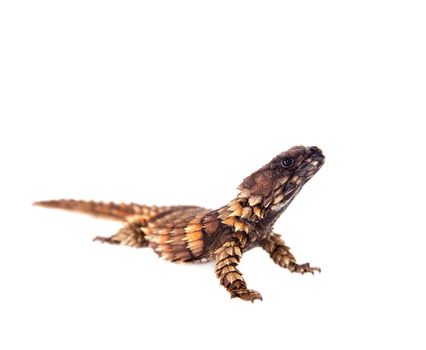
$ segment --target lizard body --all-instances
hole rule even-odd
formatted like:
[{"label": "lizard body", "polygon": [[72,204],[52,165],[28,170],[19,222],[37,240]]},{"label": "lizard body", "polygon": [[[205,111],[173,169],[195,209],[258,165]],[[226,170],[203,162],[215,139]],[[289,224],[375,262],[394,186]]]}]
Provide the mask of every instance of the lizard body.
[{"label": "lizard body", "polygon": [[231,296],[251,301],[262,298],[260,293],[249,289],[238,268],[242,253],[254,247],[259,246],[269,253],[274,262],[292,272],[302,273],[320,271],[318,267],[311,267],[309,263],[297,264],[294,257],[279,235],[273,232],[273,225],[308,180],[320,169],[325,159],[321,151],[316,147],[296,146],[278,155],[264,166],[243,180],[239,188],[238,196],[220,209],[212,210],[196,206],[150,206],[135,204],[122,204],[69,200],[56,200],[36,202],[39,206],[72,210],[106,218],[123,221],[124,225],[118,232],[110,237],[94,237],[95,241],[139,247],[151,247],[159,255],[168,260],[178,262],[202,262],[216,260],[216,274],[223,286],[230,292]]}]

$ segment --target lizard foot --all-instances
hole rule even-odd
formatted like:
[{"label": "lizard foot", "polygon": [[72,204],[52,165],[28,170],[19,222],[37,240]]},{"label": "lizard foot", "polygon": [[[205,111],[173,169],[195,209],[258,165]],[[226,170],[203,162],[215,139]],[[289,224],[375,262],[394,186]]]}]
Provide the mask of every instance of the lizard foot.
[{"label": "lizard foot", "polygon": [[258,292],[253,290],[243,289],[238,289],[231,292],[231,298],[236,298],[236,297],[246,301],[249,301],[254,302],[254,300],[263,300],[261,294]]},{"label": "lizard foot", "polygon": [[119,241],[112,238],[113,237],[109,237],[95,236],[97,237],[93,238],[93,241],[98,241],[102,243],[119,244],[121,243]]},{"label": "lizard foot", "polygon": [[295,264],[290,265],[289,269],[293,274],[293,272],[300,273],[303,275],[305,273],[310,273],[314,274],[315,271],[321,273],[321,269],[318,267],[311,267],[309,263],[299,264],[293,263]]}]

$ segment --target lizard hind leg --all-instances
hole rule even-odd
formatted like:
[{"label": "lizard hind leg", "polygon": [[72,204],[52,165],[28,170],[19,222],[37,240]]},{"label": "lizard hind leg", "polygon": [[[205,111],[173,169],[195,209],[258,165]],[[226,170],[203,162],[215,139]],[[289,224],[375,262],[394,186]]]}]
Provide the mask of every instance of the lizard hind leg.
[{"label": "lizard hind leg", "polygon": [[127,222],[124,227],[123,227],[115,234],[109,237],[96,236],[92,241],[98,241],[102,243],[107,243],[119,245],[126,245],[132,247],[139,248],[148,246],[148,242],[145,238],[145,236],[141,228],[141,226],[134,222]]}]

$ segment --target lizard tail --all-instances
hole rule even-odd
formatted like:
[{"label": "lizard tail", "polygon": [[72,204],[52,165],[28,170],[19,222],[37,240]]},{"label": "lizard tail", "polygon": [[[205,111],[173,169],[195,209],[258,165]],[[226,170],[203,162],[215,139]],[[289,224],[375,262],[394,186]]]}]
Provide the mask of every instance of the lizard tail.
[{"label": "lizard tail", "polygon": [[89,201],[66,199],[62,199],[60,200],[39,201],[33,203],[33,205],[50,208],[58,209],[62,209],[79,212],[91,215],[120,221],[124,220],[126,216],[137,214],[141,212],[142,207],[135,204],[127,204],[123,203],[117,204],[112,202],[108,203]]}]

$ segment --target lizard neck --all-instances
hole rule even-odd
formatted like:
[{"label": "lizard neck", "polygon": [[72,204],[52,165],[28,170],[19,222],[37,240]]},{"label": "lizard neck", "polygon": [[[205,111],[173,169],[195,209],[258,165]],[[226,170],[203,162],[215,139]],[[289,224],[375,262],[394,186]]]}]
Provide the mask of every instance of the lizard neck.
[{"label": "lizard neck", "polygon": [[271,233],[273,225],[279,217],[285,210],[298,192],[294,192],[291,196],[285,199],[281,189],[277,189],[267,199],[257,195],[251,195],[245,191],[241,191],[238,196],[223,207],[218,210],[219,218],[223,224],[230,227],[236,232],[241,232],[247,234],[250,241],[256,241],[265,238]]}]

